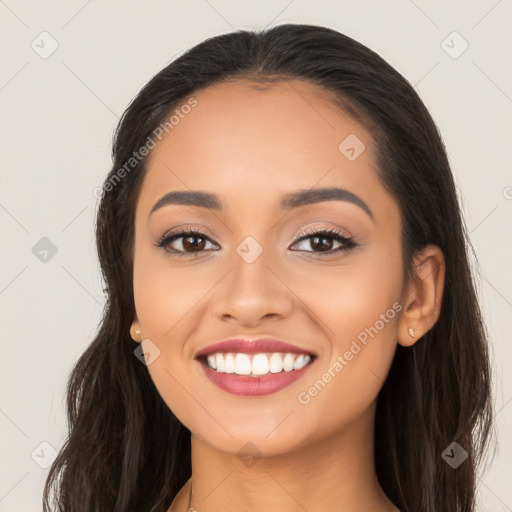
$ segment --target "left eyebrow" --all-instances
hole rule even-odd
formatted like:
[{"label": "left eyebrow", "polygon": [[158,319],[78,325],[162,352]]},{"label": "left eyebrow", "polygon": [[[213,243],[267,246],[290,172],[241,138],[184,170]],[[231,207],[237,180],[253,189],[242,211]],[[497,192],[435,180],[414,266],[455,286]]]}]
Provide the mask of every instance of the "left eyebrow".
[{"label": "left eyebrow", "polygon": [[[334,200],[350,202],[356,205],[362,209],[374,220],[373,213],[365,202],[359,197],[353,193],[345,189],[334,187],[326,187],[328,188],[299,190],[285,195],[281,200],[280,205],[280,209],[289,209],[296,208],[310,204]],[[201,191],[173,191],[162,196],[152,208],[149,215],[150,215],[160,208],[166,205],[172,204],[194,206],[221,211],[225,208],[217,195]]]},{"label": "left eyebrow", "polygon": [[300,190],[286,195],[282,198],[280,205],[282,209],[286,209],[295,208],[310,204],[326,201],[331,201],[335,200],[351,202],[362,209],[374,220],[374,217],[372,212],[366,203],[359,197],[346,189],[334,187],[326,187],[328,188]]}]

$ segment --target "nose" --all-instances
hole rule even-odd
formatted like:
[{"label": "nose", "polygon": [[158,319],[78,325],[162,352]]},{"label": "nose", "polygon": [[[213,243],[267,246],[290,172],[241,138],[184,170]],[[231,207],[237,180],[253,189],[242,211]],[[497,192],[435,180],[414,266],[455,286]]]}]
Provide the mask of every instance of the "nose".
[{"label": "nose", "polygon": [[231,322],[248,327],[257,327],[266,319],[272,318],[276,320],[289,316],[294,306],[294,295],[277,271],[278,265],[274,268],[267,259],[265,250],[257,259],[249,263],[235,253],[233,260],[233,267],[215,289],[213,309],[215,315],[222,320]]}]

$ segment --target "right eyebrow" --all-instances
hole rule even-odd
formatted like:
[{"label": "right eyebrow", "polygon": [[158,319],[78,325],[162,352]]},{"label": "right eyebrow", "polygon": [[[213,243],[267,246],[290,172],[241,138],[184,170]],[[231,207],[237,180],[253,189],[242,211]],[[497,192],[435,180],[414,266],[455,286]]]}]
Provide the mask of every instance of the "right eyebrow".
[{"label": "right eyebrow", "polygon": [[[351,202],[362,209],[374,220],[373,213],[365,202],[359,197],[346,189],[334,187],[326,187],[328,188],[299,190],[285,195],[280,202],[280,209],[286,209],[297,208],[305,205],[334,200]],[[223,203],[216,194],[200,191],[189,191],[174,191],[164,194],[155,204],[152,208],[149,215],[164,206],[171,204],[195,206],[220,211],[224,209]]]}]

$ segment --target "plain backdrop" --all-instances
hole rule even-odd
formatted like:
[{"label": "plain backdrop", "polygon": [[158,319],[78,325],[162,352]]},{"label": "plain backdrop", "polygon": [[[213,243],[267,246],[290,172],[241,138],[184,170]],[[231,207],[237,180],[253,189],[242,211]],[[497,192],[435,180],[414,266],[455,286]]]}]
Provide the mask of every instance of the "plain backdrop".
[{"label": "plain backdrop", "polygon": [[121,114],[140,88],[173,58],[205,38],[237,29],[257,29],[287,22],[319,24],[339,30],[375,50],[411,82],[431,112],[445,142],[459,190],[469,233],[482,272],[478,287],[492,345],[499,451],[479,481],[480,510],[492,512],[512,511],[512,382],[510,369],[512,314],[512,65],[512,1],[504,0],[440,2],[421,0],[360,1],[294,0],[254,1],[200,0],[178,1],[48,1],[0,0],[0,170],[0,202],[1,250],[0,296],[2,356],[0,378],[0,512],[41,511],[41,494],[48,467],[67,434],[63,394],[70,369],[96,333],[104,302],[93,232],[96,199],[94,192],[109,171],[112,134]]}]

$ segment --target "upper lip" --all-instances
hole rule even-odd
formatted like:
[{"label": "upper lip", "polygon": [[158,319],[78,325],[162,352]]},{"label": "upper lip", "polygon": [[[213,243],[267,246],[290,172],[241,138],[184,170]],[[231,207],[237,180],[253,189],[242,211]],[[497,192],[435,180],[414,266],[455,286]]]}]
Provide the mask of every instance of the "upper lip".
[{"label": "upper lip", "polygon": [[216,343],[207,346],[196,353],[195,357],[197,358],[218,352],[227,353],[231,352],[252,354],[274,352],[304,354],[315,356],[317,354],[307,349],[291,344],[278,339],[269,337],[254,339],[250,339],[246,337],[240,337],[236,338],[232,338]]}]

